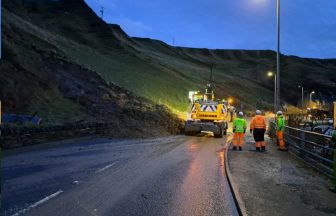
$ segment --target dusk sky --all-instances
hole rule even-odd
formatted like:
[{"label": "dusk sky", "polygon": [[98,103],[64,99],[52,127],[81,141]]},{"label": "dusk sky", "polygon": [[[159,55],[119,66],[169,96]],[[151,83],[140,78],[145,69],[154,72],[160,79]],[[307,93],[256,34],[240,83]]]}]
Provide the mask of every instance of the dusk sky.
[{"label": "dusk sky", "polygon": [[[104,20],[109,23],[115,23],[120,25],[129,36],[147,37],[164,41],[170,45],[175,37],[175,45],[179,46],[216,49],[276,49],[276,0],[85,0],[98,15],[102,5],[105,9]],[[336,58],[336,0],[281,0],[281,50],[283,54],[319,58]]]}]

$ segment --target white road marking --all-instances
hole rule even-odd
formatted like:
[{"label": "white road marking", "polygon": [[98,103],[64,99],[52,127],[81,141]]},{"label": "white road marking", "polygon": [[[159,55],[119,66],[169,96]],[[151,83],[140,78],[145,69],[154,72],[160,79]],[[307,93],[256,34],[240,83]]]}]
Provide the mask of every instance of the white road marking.
[{"label": "white road marking", "polygon": [[77,180],[75,181],[73,181],[72,184],[79,184],[79,181]]},{"label": "white road marking", "polygon": [[61,190],[60,190],[58,191],[57,192],[50,195],[35,203],[26,208],[25,208],[14,214],[11,216],[17,216],[19,215],[27,212],[33,208],[34,208],[46,202],[64,192]]},{"label": "white road marking", "polygon": [[99,173],[108,169],[116,164],[118,162],[113,162],[115,163],[112,163],[96,171],[98,172],[95,173]]}]

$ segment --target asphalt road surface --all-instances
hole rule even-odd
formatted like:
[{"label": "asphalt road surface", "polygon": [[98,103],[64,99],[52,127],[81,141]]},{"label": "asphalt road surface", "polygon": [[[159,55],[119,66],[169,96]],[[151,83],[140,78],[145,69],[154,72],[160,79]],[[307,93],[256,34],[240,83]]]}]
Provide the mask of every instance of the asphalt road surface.
[{"label": "asphalt road surface", "polygon": [[74,141],[67,143],[30,147],[4,152],[2,160],[2,215],[33,215],[37,216],[56,215],[62,216],[69,215],[176,215],[238,215],[225,174],[224,157],[224,148],[228,138],[216,139],[212,137],[204,136],[195,137],[175,136],[162,139],[138,140],[127,140],[103,139]]}]

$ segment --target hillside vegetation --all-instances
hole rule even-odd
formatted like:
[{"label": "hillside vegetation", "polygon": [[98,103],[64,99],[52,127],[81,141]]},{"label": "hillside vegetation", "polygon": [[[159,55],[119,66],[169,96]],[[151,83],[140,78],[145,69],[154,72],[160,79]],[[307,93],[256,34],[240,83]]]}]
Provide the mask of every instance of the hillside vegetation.
[{"label": "hillside vegetation", "polygon": [[[125,109],[132,110],[136,113],[156,112],[161,109],[154,104],[162,104],[177,112],[186,112],[188,105],[188,90],[202,90],[209,77],[210,65],[213,65],[216,95],[220,98],[234,97],[236,106],[244,105],[245,109],[255,109],[257,103],[264,109],[271,109],[273,100],[273,80],[266,77],[266,71],[275,70],[275,53],[269,50],[261,51],[235,50],[216,50],[176,47],[170,46],[160,41],[144,38],[131,38],[119,26],[105,23],[89,8],[83,0],[60,0],[56,1],[40,0],[4,0],[2,9],[3,47],[3,59],[0,66],[0,94],[6,112],[24,113],[37,111],[50,124],[76,121],[87,119],[92,121],[120,119]],[[296,86],[303,82],[307,89],[319,89],[324,96],[331,98],[336,92],[332,84],[336,82],[336,60],[306,59],[293,56],[282,56],[281,92],[283,101],[295,105],[300,97],[300,92]],[[133,119],[136,114],[127,116],[126,120]],[[142,120],[146,115],[139,114]],[[161,116],[153,117],[154,121]]]}]

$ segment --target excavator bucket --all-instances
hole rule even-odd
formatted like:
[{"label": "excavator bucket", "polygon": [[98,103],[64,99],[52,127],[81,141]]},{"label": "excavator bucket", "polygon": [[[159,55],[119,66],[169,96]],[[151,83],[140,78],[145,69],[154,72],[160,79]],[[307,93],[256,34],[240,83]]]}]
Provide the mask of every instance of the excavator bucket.
[{"label": "excavator bucket", "polygon": [[221,123],[215,124],[211,122],[208,123],[204,122],[187,121],[185,124],[185,135],[189,135],[192,136],[202,132],[213,132],[215,138],[222,138],[225,134],[226,136],[226,128],[225,124]]}]

